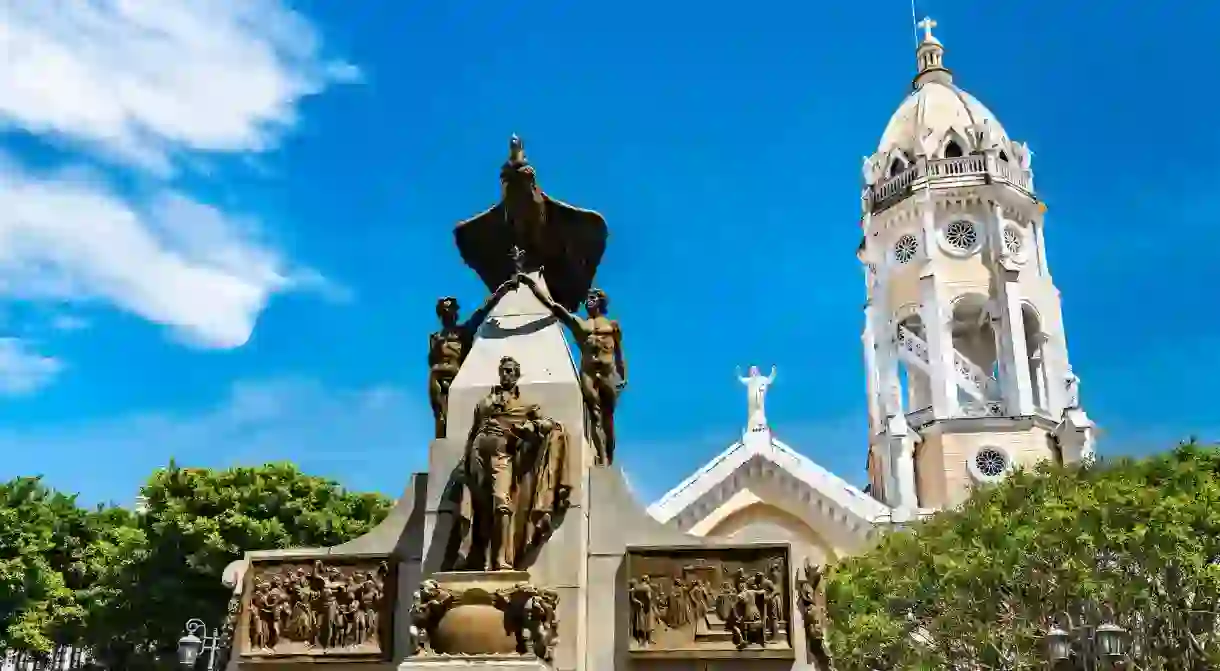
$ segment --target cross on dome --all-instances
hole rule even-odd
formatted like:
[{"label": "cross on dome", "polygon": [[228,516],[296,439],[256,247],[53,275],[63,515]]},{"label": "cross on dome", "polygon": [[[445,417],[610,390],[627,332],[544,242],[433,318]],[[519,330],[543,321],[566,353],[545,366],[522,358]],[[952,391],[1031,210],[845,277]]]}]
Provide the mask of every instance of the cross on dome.
[{"label": "cross on dome", "polygon": [[938,25],[936,21],[929,17],[925,17],[916,26],[924,30],[924,37],[923,41],[926,42],[934,41],[935,39],[932,33],[932,29]]}]

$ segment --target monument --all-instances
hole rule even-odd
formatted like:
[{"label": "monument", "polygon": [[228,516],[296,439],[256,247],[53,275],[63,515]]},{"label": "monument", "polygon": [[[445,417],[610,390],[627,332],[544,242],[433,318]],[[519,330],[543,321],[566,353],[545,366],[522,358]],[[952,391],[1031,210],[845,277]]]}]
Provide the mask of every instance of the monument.
[{"label": "monument", "polygon": [[[436,310],[441,327],[428,338],[429,390],[436,430],[429,448],[429,472],[415,474],[386,520],[365,536],[336,547],[249,552],[225,572],[234,592],[234,642],[229,669],[295,668],[323,662],[364,669],[545,669],[591,671],[633,668],[704,668],[708,660],[731,665],[737,660],[792,667],[806,626],[792,626],[796,596],[788,545],[769,543],[722,544],[687,534],[653,519],[631,496],[614,461],[616,412],[627,379],[622,326],[610,317],[608,293],[592,286],[609,232],[600,214],[563,203],[544,194],[519,138],[513,137],[500,175],[501,199],[495,207],[456,226],[455,239],[462,257],[487,285],[490,297],[463,323],[455,298],[440,298]],[[762,399],[769,381],[752,368],[747,383],[763,423]]]}]

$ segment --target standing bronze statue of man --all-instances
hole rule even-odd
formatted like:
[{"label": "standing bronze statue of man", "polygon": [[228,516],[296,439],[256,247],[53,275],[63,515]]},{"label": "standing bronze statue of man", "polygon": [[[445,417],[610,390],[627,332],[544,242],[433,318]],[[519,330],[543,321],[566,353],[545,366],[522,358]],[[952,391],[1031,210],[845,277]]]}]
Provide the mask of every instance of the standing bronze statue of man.
[{"label": "standing bronze statue of man", "polygon": [[459,562],[465,570],[503,570],[523,568],[531,553],[547,539],[567,506],[571,489],[566,470],[567,438],[563,426],[544,415],[539,406],[522,401],[518,383],[521,373],[519,362],[506,355],[499,363],[499,384],[477,404],[460,471],[462,491],[459,513],[460,552],[465,557]]},{"label": "standing bronze statue of man", "polygon": [[437,300],[436,313],[440,321],[440,329],[430,335],[428,359],[429,367],[429,393],[435,424],[435,438],[444,438],[446,433],[449,389],[471,347],[476,332],[497,301],[516,285],[514,279],[504,283],[464,322],[459,322],[459,305],[456,298],[446,297]]},{"label": "standing bronze statue of man", "polygon": [[571,332],[579,347],[581,354],[580,373],[589,433],[595,449],[598,464],[613,464],[615,445],[614,418],[619,394],[628,383],[622,344],[622,333],[618,322],[607,316],[609,301],[605,292],[595,288],[589,291],[584,304],[588,318],[583,319],[568,311],[554,300],[529,275],[519,274],[516,279],[528,287],[534,294]]}]

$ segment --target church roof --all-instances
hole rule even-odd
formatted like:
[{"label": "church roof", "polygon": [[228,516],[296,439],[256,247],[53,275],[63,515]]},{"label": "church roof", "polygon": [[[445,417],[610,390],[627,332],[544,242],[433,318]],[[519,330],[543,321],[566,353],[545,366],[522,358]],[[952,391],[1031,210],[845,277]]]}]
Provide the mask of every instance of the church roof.
[{"label": "church roof", "polygon": [[816,498],[832,505],[841,513],[858,523],[865,522],[870,524],[888,519],[891,509],[774,437],[768,429],[748,433],[649,507],[648,513],[660,522],[672,522],[681,514],[711,499],[719,499],[732,493],[737,487],[739,476],[745,473],[779,476],[789,485],[801,490],[801,499],[807,501]]}]

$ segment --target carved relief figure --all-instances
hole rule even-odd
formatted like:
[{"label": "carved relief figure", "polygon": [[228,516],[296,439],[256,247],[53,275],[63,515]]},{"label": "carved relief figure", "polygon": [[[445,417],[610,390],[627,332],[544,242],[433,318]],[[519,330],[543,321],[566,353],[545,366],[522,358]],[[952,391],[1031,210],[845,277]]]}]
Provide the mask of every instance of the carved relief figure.
[{"label": "carved relief figure", "polygon": [[455,530],[460,536],[460,565],[467,570],[505,570],[523,567],[528,553],[546,541],[558,520],[554,518],[566,509],[570,491],[565,464],[568,443],[564,427],[543,415],[540,407],[522,400],[518,386],[520,367],[516,360],[504,356],[499,365],[499,383],[476,407],[460,470],[461,495],[459,524]]},{"label": "carved relief figure", "polygon": [[766,614],[766,593],[762,587],[762,574],[758,573],[743,580],[736,597],[734,608],[730,615],[729,626],[733,636],[734,644],[740,649],[753,645],[766,646],[768,634],[765,624]]},{"label": "carved relief figure", "polygon": [[464,322],[459,322],[459,305],[456,298],[448,297],[438,299],[436,310],[441,328],[430,336],[428,357],[429,369],[429,395],[435,422],[435,438],[445,438],[449,389],[471,347],[475,334],[496,302],[516,285],[512,282],[506,282],[498,288],[490,298]]},{"label": "carved relief figure", "polygon": [[684,627],[693,621],[693,610],[689,593],[689,585],[680,578],[674,577],[672,585],[672,590],[670,596],[670,605],[666,614],[666,623],[673,628],[679,628]]},{"label": "carved relief figure", "polygon": [[435,580],[428,579],[422,581],[418,590],[414,593],[412,605],[409,611],[412,654],[419,654],[432,651],[431,644],[435,630],[441,619],[454,601],[454,594],[439,586]]},{"label": "carved relief figure", "polygon": [[747,388],[748,414],[747,431],[752,432],[766,430],[768,425],[765,413],[765,396],[770,387],[774,382],[776,374],[776,369],[773,365],[770,375],[765,377],[761,375],[757,366],[750,366],[748,377],[742,377],[739,368],[737,372],[739,380]]},{"label": "carved relief figure", "polygon": [[[527,161],[522,140],[514,135],[509,144],[509,157],[500,170],[501,201],[487,211],[459,224],[455,230],[455,240],[463,259],[479,276],[490,290],[513,278],[519,268],[528,271],[540,270],[556,300],[568,310],[575,310],[588,293],[604,252],[608,233],[604,218],[595,212],[575,207],[551,198],[539,188],[535,169]],[[510,253],[516,246],[521,252],[521,258],[515,262]]]},{"label": "carved relief figure", "polygon": [[696,631],[707,631],[711,629],[709,614],[711,607],[710,601],[711,597],[708,582],[696,578],[692,583],[689,592],[693,618],[696,625]]},{"label": "carved relief figure", "polygon": [[311,571],[302,566],[282,568],[277,572],[254,576],[249,601],[248,637],[250,651],[259,654],[283,652],[285,645],[297,650],[354,648],[372,643],[379,644],[379,611],[383,607],[384,583],[390,567],[383,561],[375,571],[355,571],[346,575],[339,569],[316,560]]},{"label": "carved relief figure", "polygon": [[656,610],[655,595],[648,575],[644,575],[638,580],[631,580],[628,588],[631,610],[631,636],[641,645],[651,643],[656,623]]},{"label": "carved relief figure", "polygon": [[825,609],[823,583],[826,571],[824,566],[815,566],[806,559],[803,571],[804,575],[798,582],[798,595],[803,622],[806,644],[806,652],[809,663],[816,664],[821,671],[829,671],[831,664],[830,656],[825,641]]},{"label": "carved relief figure", "polygon": [[558,621],[556,615],[559,599],[558,593],[552,590],[538,588],[525,582],[510,588],[500,590],[493,595],[493,604],[505,613],[505,629],[516,638],[518,654],[531,654],[546,661],[553,661],[554,646],[558,643]]},{"label": "carved relief figure", "polygon": [[628,382],[622,343],[622,333],[618,322],[608,317],[609,298],[601,289],[591,289],[584,302],[588,319],[581,319],[554,300],[528,275],[518,275],[519,281],[528,286],[538,299],[569,329],[581,352],[580,374],[589,436],[595,449],[598,464],[613,464],[615,444],[614,419],[619,395]]}]

